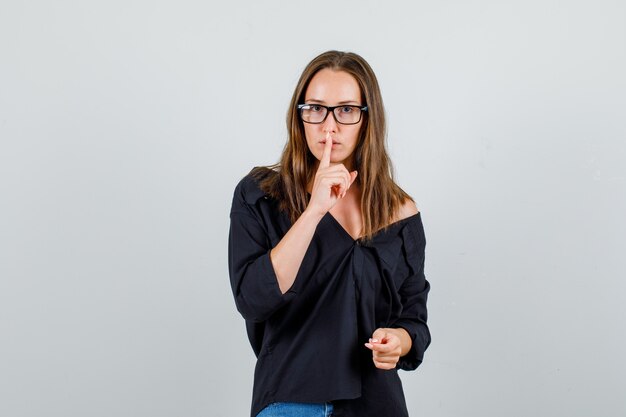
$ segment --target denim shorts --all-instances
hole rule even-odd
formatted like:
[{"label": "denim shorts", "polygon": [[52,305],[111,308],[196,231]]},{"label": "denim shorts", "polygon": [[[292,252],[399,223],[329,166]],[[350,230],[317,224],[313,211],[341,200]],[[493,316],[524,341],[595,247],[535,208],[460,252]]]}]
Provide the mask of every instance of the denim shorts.
[{"label": "denim shorts", "polygon": [[331,417],[333,409],[333,405],[330,403],[304,403],[282,402],[277,402],[269,405],[260,412],[256,417]]}]

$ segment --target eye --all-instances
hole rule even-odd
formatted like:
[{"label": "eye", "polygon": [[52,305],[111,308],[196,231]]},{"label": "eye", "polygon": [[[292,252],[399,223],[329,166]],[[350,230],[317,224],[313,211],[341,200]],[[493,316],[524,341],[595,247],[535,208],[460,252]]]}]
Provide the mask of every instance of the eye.
[{"label": "eye", "polygon": [[353,107],[351,106],[345,106],[341,107],[341,112],[345,114],[348,114],[354,111]]},{"label": "eye", "polygon": [[309,111],[314,112],[321,112],[322,110],[322,106],[318,105],[309,105],[308,108]]}]

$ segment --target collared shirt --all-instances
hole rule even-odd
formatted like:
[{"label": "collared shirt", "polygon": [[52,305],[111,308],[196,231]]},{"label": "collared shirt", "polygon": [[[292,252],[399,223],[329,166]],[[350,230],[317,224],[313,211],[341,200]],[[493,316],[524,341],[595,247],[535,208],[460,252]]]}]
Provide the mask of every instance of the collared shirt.
[{"label": "collared shirt", "polygon": [[[246,322],[248,337],[257,358],[254,380],[251,416],[255,416],[271,402],[305,402],[310,403],[333,402],[334,408],[333,417],[408,416],[403,392],[397,369],[414,370],[422,361],[424,353],[430,342],[426,303],[430,286],[424,275],[425,238],[420,213],[398,221],[377,232],[370,241],[356,240],[328,213],[320,220],[291,288],[285,294],[281,293],[269,253],[292,226],[287,214],[279,209],[278,201],[266,195],[252,176],[248,175],[240,181],[235,190],[230,214],[229,255],[229,273],[236,305]],[[374,365],[371,351],[364,346],[375,330],[381,327],[405,328],[412,339],[412,347],[393,370],[379,370]]]}]

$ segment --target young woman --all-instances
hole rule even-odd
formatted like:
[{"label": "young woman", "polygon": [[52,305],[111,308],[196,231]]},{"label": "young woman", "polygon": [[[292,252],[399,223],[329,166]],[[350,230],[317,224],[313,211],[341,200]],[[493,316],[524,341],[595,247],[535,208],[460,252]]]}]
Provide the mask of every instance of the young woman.
[{"label": "young woman", "polygon": [[424,274],[425,238],[420,214],[411,198],[393,181],[391,165],[385,147],[385,121],[383,104],[377,80],[368,63],[357,54],[329,51],[313,59],[304,70],[293,94],[287,117],[289,138],[278,165],[253,169],[236,187],[230,215],[229,268],[232,288],[238,310],[245,318],[249,339],[257,358],[254,382],[251,416],[391,417],[408,415],[398,369],[413,370],[419,365],[430,342],[426,304],[429,287]]}]

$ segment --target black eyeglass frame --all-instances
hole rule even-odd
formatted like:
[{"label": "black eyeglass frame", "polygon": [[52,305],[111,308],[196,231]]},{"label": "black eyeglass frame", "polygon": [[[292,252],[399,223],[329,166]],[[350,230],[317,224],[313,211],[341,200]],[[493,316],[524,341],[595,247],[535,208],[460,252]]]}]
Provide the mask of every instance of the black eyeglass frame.
[{"label": "black eyeglass frame", "polygon": [[[362,119],[363,113],[368,111],[368,106],[347,105],[349,104],[334,106],[326,106],[319,104],[306,103],[302,104],[298,104],[297,107],[300,118],[304,123],[313,124],[320,124],[324,123],[329,114],[332,113],[335,120],[338,124],[347,125],[351,125],[358,124]],[[359,114],[359,120],[353,123],[344,123],[339,121],[334,111],[336,108],[340,108],[342,107],[352,107],[357,108],[362,111]],[[327,112],[323,120],[319,122],[315,122],[305,121],[302,115],[302,109],[306,106],[317,106],[321,107],[326,108]]]}]

